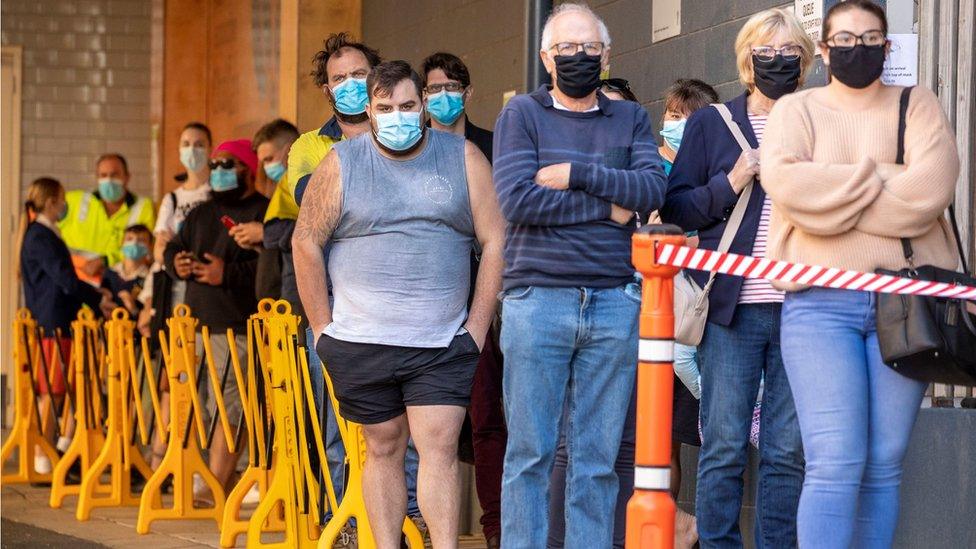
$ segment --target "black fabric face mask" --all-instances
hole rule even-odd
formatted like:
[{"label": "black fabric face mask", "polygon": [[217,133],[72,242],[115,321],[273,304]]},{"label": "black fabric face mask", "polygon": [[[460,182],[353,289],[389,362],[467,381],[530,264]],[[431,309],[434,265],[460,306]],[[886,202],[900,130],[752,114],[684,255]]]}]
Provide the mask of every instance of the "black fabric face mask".
[{"label": "black fabric face mask", "polygon": [[588,55],[582,50],[571,56],[563,56],[557,55],[553,58],[556,68],[556,82],[558,89],[570,97],[577,98],[586,97],[600,86],[601,55]]},{"label": "black fabric face mask", "polygon": [[852,88],[859,89],[865,88],[881,77],[886,54],[884,46],[867,47],[861,43],[849,49],[842,49],[835,47],[829,47],[829,71],[832,77],[836,78],[842,83]]},{"label": "black fabric face mask", "polygon": [[238,200],[242,197],[246,190],[246,183],[240,175],[238,177],[238,186],[233,189],[225,191],[212,191],[211,196],[216,203],[225,204],[236,202]]},{"label": "black fabric face mask", "polygon": [[756,86],[762,94],[771,99],[776,100],[785,95],[793,92],[798,88],[801,71],[800,59],[788,60],[778,53],[772,60],[763,60],[753,54],[754,79]]}]

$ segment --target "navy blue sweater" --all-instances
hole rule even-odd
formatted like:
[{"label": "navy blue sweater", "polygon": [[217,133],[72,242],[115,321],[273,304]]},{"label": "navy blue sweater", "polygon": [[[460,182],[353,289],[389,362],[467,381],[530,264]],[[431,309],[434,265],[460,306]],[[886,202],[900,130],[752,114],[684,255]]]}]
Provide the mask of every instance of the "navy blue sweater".
[{"label": "navy blue sweater", "polygon": [[82,305],[87,304],[92,308],[96,315],[100,315],[101,294],[92,286],[80,280],[76,275],[67,246],[55,232],[38,222],[31,222],[26,230],[21,251],[21,273],[26,305],[37,322],[52,337],[54,328],[61,328],[66,336]]},{"label": "navy blue sweater", "polygon": [[[513,97],[498,116],[494,138],[494,181],[502,212],[508,222],[505,255],[504,289],[532,285],[564,287],[613,287],[631,280],[634,274],[631,258],[631,237],[636,224],[621,225],[609,219],[612,203],[637,212],[648,212],[661,207],[665,192],[666,180],[647,112],[638,104],[625,101],[613,101],[598,93],[598,110],[585,113],[555,109],[548,87],[544,86],[532,93]],[[543,166],[571,162],[569,190],[554,190],[537,185],[533,178]]]},{"label": "navy blue sweater", "polygon": [[[715,108],[707,107],[698,110],[689,117],[680,147],[671,172],[666,201],[660,213],[663,221],[681,226],[686,231],[698,231],[701,249],[716,250],[729,218],[738,198],[727,177],[741,153],[741,148]],[[718,275],[709,296],[709,321],[726,326],[731,324],[743,282],[741,277]],[[753,189],[742,223],[731,244],[730,252],[751,255],[766,193],[758,183]],[[746,102],[747,93],[726,103],[734,121],[754,148],[758,146],[748,115]],[[688,270],[692,277],[703,287],[710,274],[700,271]]]}]

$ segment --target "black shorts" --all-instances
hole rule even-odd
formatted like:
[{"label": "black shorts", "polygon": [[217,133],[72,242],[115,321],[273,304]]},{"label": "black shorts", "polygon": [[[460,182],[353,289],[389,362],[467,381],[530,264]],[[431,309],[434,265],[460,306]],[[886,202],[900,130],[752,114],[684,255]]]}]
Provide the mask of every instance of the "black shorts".
[{"label": "black shorts", "polygon": [[317,341],[316,350],[331,378],[342,418],[361,424],[377,424],[404,414],[407,406],[444,405],[467,407],[470,401],[473,379],[480,353],[474,340],[467,332],[454,337],[447,348],[418,348],[347,342],[323,334]]}]

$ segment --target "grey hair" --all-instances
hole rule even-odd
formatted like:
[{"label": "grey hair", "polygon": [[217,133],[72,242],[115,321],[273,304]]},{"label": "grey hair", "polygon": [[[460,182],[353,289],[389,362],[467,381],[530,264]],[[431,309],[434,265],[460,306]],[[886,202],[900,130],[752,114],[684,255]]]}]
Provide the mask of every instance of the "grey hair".
[{"label": "grey hair", "polygon": [[606,47],[610,47],[611,41],[610,34],[603,20],[590,8],[586,4],[580,3],[569,2],[560,4],[553,8],[545,23],[542,34],[541,45],[541,50],[548,50],[553,46],[552,41],[552,23],[559,16],[570,13],[580,13],[591,17],[597,24],[602,41]]}]

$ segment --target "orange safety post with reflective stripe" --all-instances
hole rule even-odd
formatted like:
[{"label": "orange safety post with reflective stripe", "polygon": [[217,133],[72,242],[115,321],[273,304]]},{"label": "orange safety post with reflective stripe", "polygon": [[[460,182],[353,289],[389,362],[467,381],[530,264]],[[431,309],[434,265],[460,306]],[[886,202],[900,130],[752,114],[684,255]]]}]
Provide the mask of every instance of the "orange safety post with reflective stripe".
[{"label": "orange safety post with reflective stripe", "polygon": [[685,241],[682,230],[674,225],[652,225],[641,228],[633,237],[632,259],[635,267],[643,276],[639,334],[635,468],[634,493],[627,506],[626,549],[669,549],[673,547],[676,505],[670,494],[670,470],[674,339],[673,278],[679,269],[657,263],[655,259],[655,248],[662,244],[684,245]]}]

